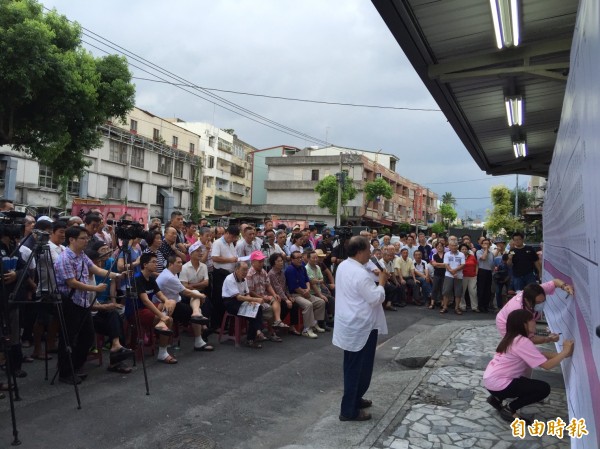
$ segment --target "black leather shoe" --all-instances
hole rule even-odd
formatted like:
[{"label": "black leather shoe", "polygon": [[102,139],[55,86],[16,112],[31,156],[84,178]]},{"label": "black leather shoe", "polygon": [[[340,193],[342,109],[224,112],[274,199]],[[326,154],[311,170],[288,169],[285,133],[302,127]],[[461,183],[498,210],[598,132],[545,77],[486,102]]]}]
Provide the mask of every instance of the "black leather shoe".
[{"label": "black leather shoe", "polygon": [[366,421],[371,419],[372,417],[370,413],[363,411],[365,410],[360,410],[357,416],[353,418],[349,418],[342,415],[339,415],[339,420],[342,421]]},{"label": "black leather shoe", "polygon": [[370,400],[360,398],[359,408],[362,409],[368,408],[372,406],[372,401]]}]

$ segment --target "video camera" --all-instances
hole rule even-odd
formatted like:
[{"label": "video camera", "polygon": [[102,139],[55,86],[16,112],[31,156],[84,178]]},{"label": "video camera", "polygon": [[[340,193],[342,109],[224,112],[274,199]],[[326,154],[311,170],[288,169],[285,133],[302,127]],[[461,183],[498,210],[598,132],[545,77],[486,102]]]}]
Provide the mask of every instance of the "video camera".
[{"label": "video camera", "polygon": [[334,227],[335,235],[335,239],[340,239],[338,240],[344,241],[350,239],[353,235],[352,228],[349,226],[336,226]]},{"label": "video camera", "polygon": [[14,239],[19,239],[23,236],[25,225],[24,227],[25,216],[26,214],[22,212],[12,211],[8,211],[6,212],[0,212],[0,236],[7,236]]},{"label": "video camera", "polygon": [[132,240],[138,238],[144,238],[145,234],[144,225],[138,222],[130,220],[107,220],[106,222],[107,224],[116,226],[115,233],[118,239],[123,240]]}]

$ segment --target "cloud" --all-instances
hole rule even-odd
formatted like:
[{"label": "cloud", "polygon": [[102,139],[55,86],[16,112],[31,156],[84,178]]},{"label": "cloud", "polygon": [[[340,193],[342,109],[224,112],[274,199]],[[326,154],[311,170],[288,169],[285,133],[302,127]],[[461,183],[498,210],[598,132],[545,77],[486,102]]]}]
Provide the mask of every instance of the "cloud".
[{"label": "cloud", "polygon": [[[293,1],[289,0],[228,0],[212,1],[180,0],[168,2],[153,0],[88,0],[84,3],[65,0],[46,0],[44,4],[77,21],[86,28],[116,43],[171,72],[200,86],[309,99],[423,108],[438,108],[372,4],[363,0],[328,1],[314,0]],[[445,181],[449,184],[432,184],[431,189],[439,193],[450,191],[458,198],[489,196],[489,185],[502,183],[503,178],[469,183],[452,183],[462,179],[485,178],[441,113],[350,108],[273,100],[220,93],[222,97],[269,118],[317,138],[345,146],[392,153],[400,157],[399,174],[421,183]],[[234,128],[241,138],[258,148],[287,144],[301,147],[314,144],[310,140],[286,135],[239,116],[171,86],[137,80],[137,105],[160,116],[177,117],[191,121],[209,121],[222,128]],[[490,200],[459,200],[459,214],[476,211],[483,216]],[[133,68],[135,76],[149,78],[148,74]]]}]

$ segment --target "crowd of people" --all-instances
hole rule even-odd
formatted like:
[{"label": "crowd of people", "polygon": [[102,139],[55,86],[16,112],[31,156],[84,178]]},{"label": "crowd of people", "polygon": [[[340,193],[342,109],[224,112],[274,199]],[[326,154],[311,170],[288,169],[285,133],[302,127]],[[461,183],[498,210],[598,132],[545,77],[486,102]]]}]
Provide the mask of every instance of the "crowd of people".
[{"label": "crowd of people", "polygon": [[[62,299],[67,339],[62,338],[54,306],[14,307],[19,313],[11,314],[13,335],[8,353],[15,377],[24,377],[23,363],[51,359],[57,353],[60,382],[79,383],[87,377],[82,368],[90,352],[104,349],[95,347],[97,334],[104,335],[109,358],[108,371],[127,374],[132,370],[128,363],[137,340],[128,335],[138,320],[143,333],[155,337],[158,361],[172,366],[178,360],[168,351],[175,327],[186,328],[193,335],[195,352],[211,352],[216,348],[207,342],[210,335],[220,330],[226,314],[247,319],[246,346],[260,350],[264,341],[281,342],[280,331],[314,340],[334,327],[336,292],[349,286],[336,286],[338,266],[350,257],[365,259],[367,278],[382,289],[380,311],[396,311],[410,303],[444,313],[453,308],[455,313],[500,311],[496,318],[506,335],[498,350],[499,355],[523,347],[521,335],[538,344],[527,327],[539,308],[537,300],[561,284],[538,286],[539,255],[523,241],[523,235],[515,232],[509,245],[501,235],[493,241],[483,237],[474,243],[467,234],[461,238],[410,233],[402,235],[392,244],[392,234],[378,235],[375,230],[361,232],[368,246],[352,248],[350,236],[333,236],[331,229],[299,228],[274,227],[270,219],[258,227],[248,224],[226,227],[212,226],[204,219],[197,223],[185,222],[182,213],[174,211],[166,225],[154,218],[140,235],[124,241],[116,236],[115,224],[109,226],[100,210],[91,209],[86,215],[57,219],[26,216],[23,237],[2,236],[3,280],[7,294],[22,277],[17,296],[33,303],[56,292]],[[505,380],[485,383],[491,394],[490,404],[513,416],[524,401],[503,405],[503,400],[529,388],[528,384],[508,385]],[[352,417],[360,405],[355,391],[343,408],[341,417]],[[505,306],[508,291],[524,289]],[[531,315],[512,317],[511,310],[529,311]],[[125,214],[118,223],[130,223],[131,217]],[[371,330],[366,328],[364,339],[373,340]],[[30,355],[23,354],[23,348],[32,347]],[[540,362],[543,367],[553,366],[556,361],[550,363]],[[341,332],[349,323],[341,323]],[[543,393],[539,385],[537,397]]]}]

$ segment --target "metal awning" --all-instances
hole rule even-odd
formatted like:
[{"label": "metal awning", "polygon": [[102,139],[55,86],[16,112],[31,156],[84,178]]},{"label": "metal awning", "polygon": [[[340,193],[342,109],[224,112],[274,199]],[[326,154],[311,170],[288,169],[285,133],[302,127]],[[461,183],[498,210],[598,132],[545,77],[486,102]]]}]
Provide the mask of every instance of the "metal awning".
[{"label": "metal awning", "polygon": [[[520,10],[522,37],[520,46],[497,50],[490,5],[488,0],[371,0],[420,77],[471,155],[482,170],[494,175],[516,173],[542,176],[546,177],[551,160],[559,124],[569,67],[570,48],[576,20],[578,0],[518,0]],[[525,98],[525,121],[521,127],[508,127],[504,99],[506,94],[518,93]],[[525,138],[528,146],[528,156],[515,158],[512,141]]]}]

